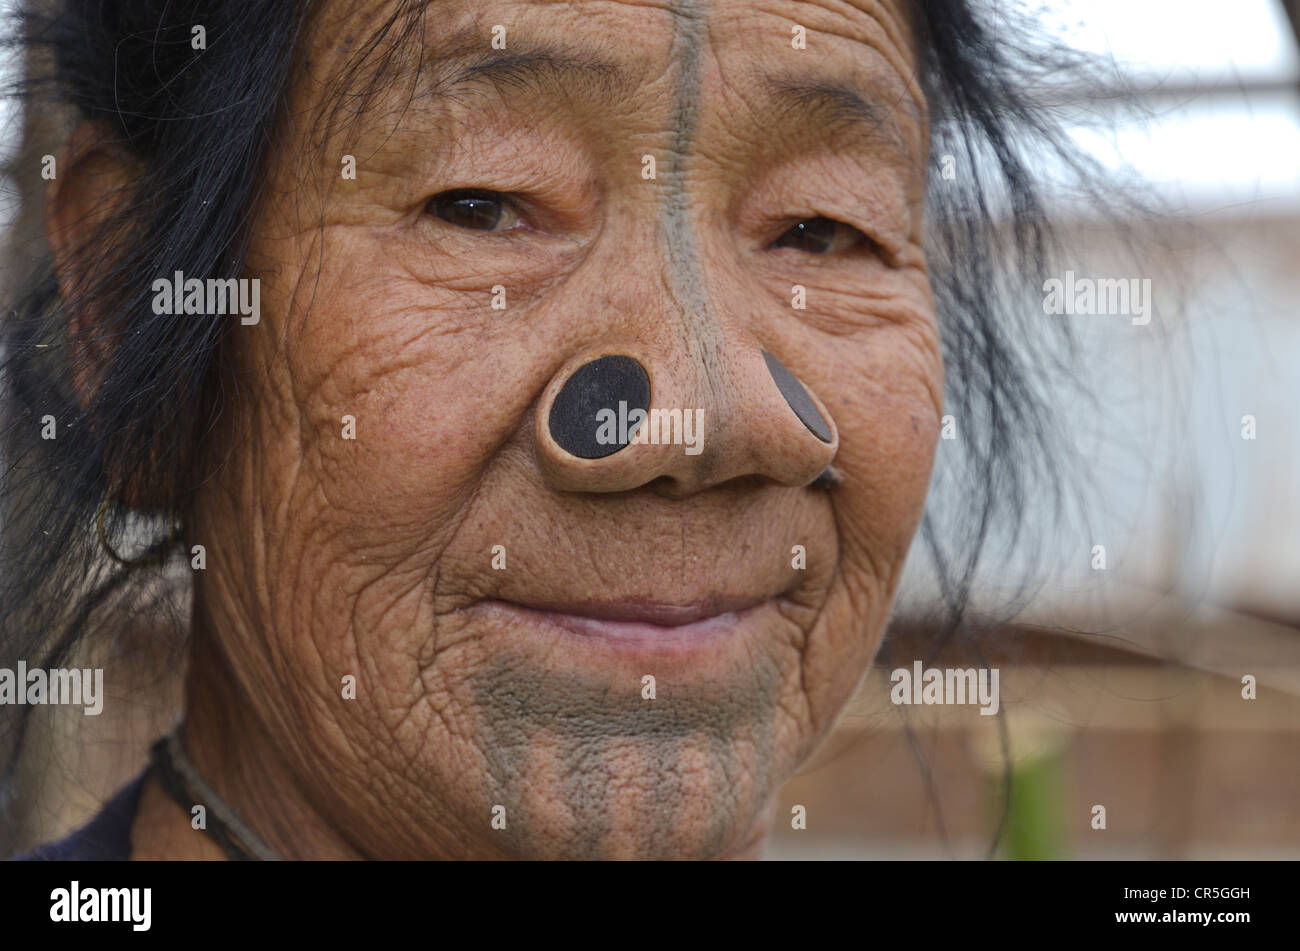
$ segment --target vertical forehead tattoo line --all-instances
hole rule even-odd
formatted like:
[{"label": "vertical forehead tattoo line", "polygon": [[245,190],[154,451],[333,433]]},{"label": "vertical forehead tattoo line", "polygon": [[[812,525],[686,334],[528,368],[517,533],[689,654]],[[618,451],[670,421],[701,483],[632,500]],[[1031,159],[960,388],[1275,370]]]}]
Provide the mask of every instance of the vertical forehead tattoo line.
[{"label": "vertical forehead tattoo line", "polygon": [[673,19],[674,93],[672,149],[664,191],[662,232],[665,240],[670,268],[670,290],[685,312],[684,317],[689,328],[696,332],[686,334],[688,348],[698,342],[703,346],[706,366],[715,365],[711,314],[692,223],[686,184],[687,168],[698,123],[702,50],[707,25],[706,6],[703,0],[676,0],[669,9]]}]

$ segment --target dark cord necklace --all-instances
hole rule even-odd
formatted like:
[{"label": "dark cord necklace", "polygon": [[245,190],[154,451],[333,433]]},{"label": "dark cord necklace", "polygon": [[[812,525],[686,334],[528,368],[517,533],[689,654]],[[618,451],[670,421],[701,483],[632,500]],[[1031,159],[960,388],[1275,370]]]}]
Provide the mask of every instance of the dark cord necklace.
[{"label": "dark cord necklace", "polygon": [[179,739],[180,726],[157,741],[151,748],[152,764],[162,789],[191,817],[195,806],[202,806],[205,814],[204,832],[222,849],[229,859],[237,861],[259,860],[272,861],[281,858],[262,841],[214,791],[187,756]]}]

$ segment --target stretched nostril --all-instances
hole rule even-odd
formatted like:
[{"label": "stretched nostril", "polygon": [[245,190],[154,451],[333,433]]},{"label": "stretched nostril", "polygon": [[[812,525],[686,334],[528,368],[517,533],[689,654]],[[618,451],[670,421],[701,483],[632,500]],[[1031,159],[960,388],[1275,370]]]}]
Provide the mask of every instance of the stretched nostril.
[{"label": "stretched nostril", "polygon": [[[552,440],[567,453],[582,459],[599,459],[616,453],[627,445],[625,441],[609,442],[598,439],[602,421],[598,415],[603,409],[623,420],[632,409],[640,409],[644,415],[650,407],[650,378],[643,366],[636,359],[621,355],[608,355],[584,364],[569,377],[553,401],[548,418],[548,427]],[[630,441],[634,431],[626,434]]]},{"label": "stretched nostril", "polygon": [[784,399],[806,428],[824,443],[831,443],[832,437],[830,428],[804,387],[796,377],[782,364],[768,352],[761,351],[769,371]]}]

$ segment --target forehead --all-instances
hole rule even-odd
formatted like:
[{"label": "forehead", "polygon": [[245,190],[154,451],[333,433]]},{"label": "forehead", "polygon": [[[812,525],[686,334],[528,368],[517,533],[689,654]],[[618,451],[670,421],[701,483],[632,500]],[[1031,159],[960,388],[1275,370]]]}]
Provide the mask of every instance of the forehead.
[{"label": "forehead", "polygon": [[486,4],[473,0],[332,0],[320,13],[310,43],[308,66],[314,91],[333,90],[358,113],[377,95],[411,93],[406,104],[461,100],[483,92],[529,94],[593,109],[675,103],[678,110],[711,99],[779,98],[784,105],[851,126],[855,123],[887,131],[894,140],[917,138],[925,124],[924,105],[917,79],[907,0],[801,1],[785,0],[513,0]]}]

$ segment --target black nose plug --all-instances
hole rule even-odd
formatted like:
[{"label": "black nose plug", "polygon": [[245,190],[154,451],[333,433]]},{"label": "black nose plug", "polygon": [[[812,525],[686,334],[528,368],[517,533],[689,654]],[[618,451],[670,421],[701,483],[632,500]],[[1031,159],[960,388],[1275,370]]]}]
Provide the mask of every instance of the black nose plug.
[{"label": "black nose plug", "polygon": [[824,443],[830,443],[832,439],[831,430],[802,384],[788,369],[769,353],[761,351],[770,373],[783,397],[805,427]]},{"label": "black nose plug", "polygon": [[[621,419],[634,408],[647,413],[650,405],[650,378],[643,366],[633,358],[620,355],[608,355],[584,364],[571,375],[553,401],[548,419],[551,437],[558,446],[575,457],[586,459],[603,458],[621,450],[627,444],[622,442],[601,442],[597,437],[602,423],[597,414],[605,409]],[[629,441],[635,434],[634,430],[626,434]]]}]

